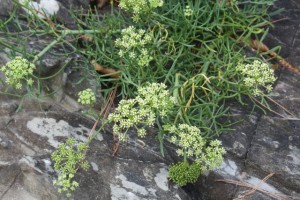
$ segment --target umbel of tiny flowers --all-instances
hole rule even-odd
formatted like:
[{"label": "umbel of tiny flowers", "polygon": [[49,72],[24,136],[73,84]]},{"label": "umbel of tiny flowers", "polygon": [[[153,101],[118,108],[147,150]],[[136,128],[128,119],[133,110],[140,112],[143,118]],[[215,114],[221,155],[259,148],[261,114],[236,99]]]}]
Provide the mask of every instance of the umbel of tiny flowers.
[{"label": "umbel of tiny flowers", "polygon": [[239,64],[236,68],[236,70],[242,74],[244,76],[243,81],[244,84],[250,91],[254,96],[260,96],[264,95],[264,91],[268,92],[268,93],[272,91],[272,84],[274,83],[276,79],[274,75],[274,71],[271,69],[267,63],[264,63],[258,60],[256,60],[249,64]]},{"label": "umbel of tiny flowers", "polygon": [[68,197],[71,197],[71,192],[75,190],[79,186],[78,182],[74,180],[74,176],[79,168],[86,170],[89,168],[89,163],[85,159],[85,153],[87,149],[87,145],[84,143],[78,143],[74,138],[69,138],[65,143],[59,145],[58,149],[53,152],[51,156],[54,163],[54,168],[59,174],[58,179],[53,181],[53,184],[58,187],[58,193],[65,192]]},{"label": "umbel of tiny flowers", "polygon": [[148,14],[154,9],[158,7],[162,7],[163,3],[163,0],[120,0],[119,5],[119,7],[123,9],[128,12],[131,12],[133,15],[133,21],[135,21],[135,22],[140,20],[140,16],[143,15]]},{"label": "umbel of tiny flowers", "polygon": [[129,26],[129,27],[122,30],[121,33],[121,37],[115,40],[115,46],[120,48],[119,52],[118,53],[121,58],[125,58],[124,57],[128,58],[139,66],[141,67],[148,66],[150,61],[154,58],[149,54],[148,48],[147,50],[146,45],[151,44],[152,38],[151,34],[142,29],[138,29],[138,30],[134,27],[133,26]]},{"label": "umbel of tiny flowers", "polygon": [[114,133],[118,135],[120,141],[127,141],[127,136],[126,134],[129,128],[133,128],[137,130],[138,137],[143,137],[146,135],[146,131],[145,127],[154,126],[155,120],[159,117],[163,118],[170,112],[173,107],[175,103],[175,99],[172,97],[170,95],[164,84],[155,83],[149,84],[144,87],[139,87],[138,90],[137,95],[135,99],[121,100],[118,106],[113,113],[111,113],[108,117],[109,122],[114,122],[113,129]]},{"label": "umbel of tiny flowers", "polygon": [[201,135],[201,131],[197,127],[186,124],[179,124],[178,128],[174,125],[167,125],[163,126],[164,130],[170,134],[170,142],[178,146],[177,152],[178,156],[183,156],[186,163],[188,157],[189,158],[194,159],[196,163],[200,164],[203,170],[212,170],[217,167],[221,165],[223,161],[223,156],[225,153],[225,149],[221,147],[221,142],[218,140],[213,140],[208,143]]},{"label": "umbel of tiny flowers", "polygon": [[5,73],[6,79],[6,83],[16,89],[21,89],[23,81],[24,81],[30,86],[32,86],[33,82],[33,72],[35,68],[36,68],[34,64],[29,62],[28,60],[19,56],[18,56],[13,59],[13,60],[9,62],[5,65],[1,67],[1,71]]},{"label": "umbel of tiny flowers", "polygon": [[170,95],[166,85],[161,83],[153,83],[149,84],[149,82],[146,86],[138,88],[136,99],[138,103],[141,108],[146,107],[150,107],[158,116],[162,117],[166,117],[168,112],[172,109],[175,104],[176,101],[174,97]]},{"label": "umbel of tiny flowers", "polygon": [[[221,142],[217,140],[214,140],[208,143],[206,141],[201,135],[200,131],[197,127],[186,124],[179,124],[179,126],[177,127],[173,125],[167,125],[163,126],[164,130],[170,134],[170,142],[178,146],[177,152],[178,156],[183,156],[184,158],[183,162],[172,164],[169,169],[169,178],[173,181],[180,186],[184,186],[188,183],[194,183],[198,178],[202,171],[207,170],[212,170],[221,165],[223,161],[223,155],[225,154],[225,150],[221,146]],[[189,164],[187,158],[191,158],[195,161],[191,164]]]},{"label": "umbel of tiny flowers", "polygon": [[78,97],[78,102],[84,105],[88,105],[92,106],[96,101],[96,97],[93,91],[89,88],[84,90],[78,93],[79,99]]}]

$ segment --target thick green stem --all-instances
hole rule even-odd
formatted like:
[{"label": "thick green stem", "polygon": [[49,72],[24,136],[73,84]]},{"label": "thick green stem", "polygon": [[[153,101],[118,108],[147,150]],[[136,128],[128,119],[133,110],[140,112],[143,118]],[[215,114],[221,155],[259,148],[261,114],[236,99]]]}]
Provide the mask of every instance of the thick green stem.
[{"label": "thick green stem", "polygon": [[185,150],[184,153],[184,162],[187,162],[187,155]]}]

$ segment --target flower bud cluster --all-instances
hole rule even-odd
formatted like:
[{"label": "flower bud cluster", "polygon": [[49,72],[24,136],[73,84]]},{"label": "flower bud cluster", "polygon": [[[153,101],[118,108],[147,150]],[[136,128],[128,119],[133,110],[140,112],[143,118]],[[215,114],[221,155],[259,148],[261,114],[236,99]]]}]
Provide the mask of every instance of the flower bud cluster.
[{"label": "flower bud cluster", "polygon": [[148,66],[150,61],[153,60],[153,57],[149,55],[148,48],[147,50],[146,45],[151,44],[152,40],[152,36],[144,30],[142,29],[136,30],[136,28],[132,26],[130,26],[127,28],[122,30],[121,34],[121,38],[116,39],[115,43],[116,47],[120,47],[119,53],[118,53],[121,58],[125,57],[128,58],[134,62],[139,66],[141,67]]},{"label": "flower bud cluster", "polygon": [[184,186],[189,183],[195,183],[200,175],[202,171],[202,168],[200,164],[195,162],[190,165],[188,162],[178,162],[180,163],[172,164],[169,168],[169,179],[170,179],[175,182],[178,186]]},{"label": "flower bud cluster", "polygon": [[126,132],[132,127],[136,129],[139,137],[144,137],[146,134],[145,126],[153,126],[157,117],[164,117],[173,107],[175,100],[171,97],[164,84],[153,83],[146,86],[138,88],[137,96],[135,99],[121,100],[118,106],[113,113],[108,116],[108,120],[114,123],[113,129],[114,133],[118,135],[120,141],[126,141],[127,139]]},{"label": "flower bud cluster", "polygon": [[271,92],[272,88],[272,84],[274,83],[276,79],[274,75],[274,71],[269,67],[267,63],[264,63],[257,60],[250,64],[239,64],[236,69],[238,71],[244,76],[244,80],[243,81],[246,87],[249,88],[250,92],[255,96],[259,96],[264,94],[264,91],[269,92],[267,93]]},{"label": "flower bud cluster", "polygon": [[181,124],[177,127],[173,125],[165,125],[163,129],[171,134],[170,138],[170,142],[179,146],[176,152],[177,152],[178,156],[186,156],[193,159],[202,166],[204,170],[211,170],[218,166],[222,164],[223,160],[223,156],[225,152],[224,148],[221,147],[221,143],[219,140],[215,140],[211,141],[208,145],[205,139],[201,136],[201,132],[197,127],[186,124]]},{"label": "flower bud cluster", "polygon": [[86,89],[82,91],[81,90],[78,94],[79,98],[78,97],[78,102],[84,105],[93,105],[96,101],[96,97],[94,93],[91,89],[87,88],[89,89]]},{"label": "flower bud cluster", "polygon": [[119,5],[120,8],[124,9],[124,10],[132,13],[133,15],[133,19],[134,21],[138,21],[140,19],[140,15],[148,13],[154,9],[158,7],[162,7],[163,3],[163,0],[120,0]]},{"label": "flower bud cluster", "polygon": [[193,10],[189,7],[191,6],[187,5],[184,10],[184,14],[187,18],[188,17],[193,15]]},{"label": "flower bud cluster", "polygon": [[22,81],[26,81],[26,83],[30,86],[32,86],[33,82],[32,76],[33,74],[34,69],[36,68],[34,64],[29,62],[29,61],[24,58],[17,56],[19,57],[16,57],[11,61],[6,64],[6,65],[1,67],[1,71],[3,71],[6,77],[6,83],[16,89],[21,89],[22,87]]}]

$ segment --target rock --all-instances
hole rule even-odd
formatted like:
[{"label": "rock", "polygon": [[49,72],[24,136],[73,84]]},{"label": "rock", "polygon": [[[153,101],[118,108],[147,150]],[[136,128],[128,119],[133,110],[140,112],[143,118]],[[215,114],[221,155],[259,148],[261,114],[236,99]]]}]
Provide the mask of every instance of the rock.
[{"label": "rock", "polygon": [[[88,0],[42,0],[38,1],[32,0],[18,0],[18,3],[24,4],[29,1],[29,6],[33,10],[39,10],[38,14],[41,18],[45,18],[47,16],[55,16],[59,22],[63,24],[69,28],[75,29],[77,28],[75,20],[71,17],[70,12],[70,8],[78,10],[82,12],[89,10],[89,4]],[[10,0],[0,0],[0,14],[3,18],[7,18],[13,14],[15,8],[18,8],[14,2]],[[16,14],[23,18],[23,14],[27,13],[31,14],[32,11],[25,8],[20,9],[16,9]]]},{"label": "rock", "polygon": [[89,0],[56,0],[59,2],[66,8],[69,9],[89,9]]},{"label": "rock", "polygon": [[[290,62],[291,60],[296,61],[297,60],[292,58],[299,55],[299,51],[295,51],[295,49],[299,49],[299,45],[296,45],[299,38],[299,23],[298,19],[300,18],[299,9],[299,4],[294,1],[288,1],[288,3],[283,0],[277,0],[271,10],[274,11],[284,8],[279,14],[271,17],[274,22],[274,27],[270,27],[269,33],[266,39],[266,43],[271,49],[277,46],[281,47],[280,55],[285,58],[287,58]],[[295,66],[300,65],[295,63]]]},{"label": "rock", "polygon": [[[241,198],[243,196],[248,197],[245,199],[260,200],[260,199],[267,200],[272,200],[276,197],[280,197],[277,199],[289,199],[290,195],[298,196],[296,195],[298,194],[290,190],[286,190],[287,194],[282,192],[282,187],[275,186],[267,180],[268,181],[263,181],[263,177],[259,177],[244,167],[242,162],[231,158],[227,158],[223,164],[220,168],[210,173],[206,176],[202,176],[200,180],[196,185],[199,189],[203,191],[203,199],[216,199],[229,200],[237,198]],[[252,191],[253,188],[256,188],[256,191]]]},{"label": "rock", "polygon": [[[22,5],[24,5],[23,10],[30,15],[36,14],[39,17],[45,19],[50,17],[56,14],[60,10],[60,6],[57,0],[41,0],[37,2],[36,1],[28,0],[18,0],[18,3]],[[28,10],[27,8],[28,6]]]},{"label": "rock", "polygon": [[1,18],[5,18],[9,16],[11,11],[13,10],[13,2],[10,0],[0,0],[0,14]]},{"label": "rock", "polygon": [[10,144],[10,142],[9,141],[4,139],[0,137],[0,148],[4,149],[8,149],[8,148]]},{"label": "rock", "polygon": [[[137,200],[142,199],[189,199],[188,195],[181,189],[174,186],[169,186],[167,178],[167,168],[166,164],[149,160],[149,154],[146,159],[141,156],[131,158],[132,150],[125,158],[121,155],[112,158],[110,154],[109,146],[105,145],[102,145],[102,150],[92,151],[89,156],[89,160],[92,160],[94,164],[98,167],[98,171],[89,170],[89,172],[83,172],[81,175],[82,187],[73,194],[80,199],[133,199]],[[127,152],[127,148],[133,148],[131,147],[123,147],[119,150],[122,151]],[[91,181],[98,184],[90,185]],[[103,146],[107,150],[103,152]],[[99,192],[94,193],[95,189]]]},{"label": "rock", "polygon": [[295,73],[287,71],[286,71],[281,74],[281,75],[278,80],[273,92],[277,95],[276,96],[272,98],[283,107],[289,111],[286,111],[278,106],[276,107],[273,103],[272,107],[276,112],[284,116],[285,118],[290,119],[294,119],[296,120],[300,118],[300,88],[298,87],[300,83],[300,76],[295,74]]},{"label": "rock", "polygon": [[[70,64],[74,67],[70,69],[69,69],[66,74],[66,83],[64,89],[66,97],[62,99],[63,103],[69,104],[71,108],[71,106],[77,107],[79,111],[79,109],[84,109],[85,107],[81,105],[79,105],[75,106],[76,102],[72,102],[72,99],[78,100],[78,93],[83,90],[90,88],[95,93],[97,101],[95,105],[94,106],[95,109],[100,108],[102,103],[104,102],[104,98],[101,94],[101,83],[100,85],[97,81],[97,79],[93,79],[92,77],[97,76],[97,72],[94,72],[94,75],[90,74],[93,69],[91,65],[86,66],[91,68],[90,69],[86,69],[78,70],[80,67],[77,61],[77,59],[73,59],[75,60]],[[89,72],[86,70],[90,70]],[[80,59],[79,57],[78,60]]]},{"label": "rock", "polygon": [[[0,188],[10,188],[2,192],[4,199],[20,198],[21,194],[26,199],[64,199],[64,196],[58,194],[56,190],[51,184],[56,175],[52,168],[52,162],[50,158],[50,154],[61,142],[65,141],[68,137],[72,137],[79,141],[86,141],[91,127],[93,126],[93,122],[77,114],[53,110],[46,112],[30,112],[26,111],[13,115],[14,120],[9,123],[6,129],[0,132],[2,141],[4,137],[11,141],[11,146],[7,149],[0,149],[0,167],[2,166],[0,173],[4,180],[16,180],[8,182],[0,182]],[[159,147],[158,143],[153,146],[154,137],[149,141],[140,142],[135,140],[129,140],[128,144],[121,145],[120,152],[116,157],[112,157],[112,135],[101,132],[97,138],[91,143],[87,158],[93,167],[87,171],[79,171],[76,180],[80,183],[80,187],[74,193],[73,199],[170,199],[190,199],[184,190],[173,185],[169,186],[167,176],[167,168],[168,162],[160,156]],[[12,170],[8,173],[8,169]]]},{"label": "rock", "polygon": [[300,124],[298,119],[297,121],[289,120],[279,119],[267,117],[263,117],[258,124],[258,126],[252,142],[252,144],[248,154],[246,162],[248,167],[250,168],[262,170],[267,173],[277,173],[275,177],[278,183],[286,186],[299,193],[300,191],[300,147],[299,149],[300,143]]},{"label": "rock", "polygon": [[246,155],[251,144],[252,139],[256,126],[258,120],[257,116],[251,114],[251,115],[245,113],[243,114],[236,114],[231,116],[230,119],[233,122],[239,122],[230,128],[234,129],[234,131],[231,131],[227,133],[222,134],[219,139],[221,140],[223,145],[227,152],[239,158],[243,159]]},{"label": "rock", "polygon": [[26,163],[23,164],[23,169],[17,163],[13,163],[15,164],[4,166],[0,166],[0,173],[1,177],[0,186],[1,199],[6,200],[16,199],[33,200],[43,199],[50,200],[59,199],[56,197],[57,193],[55,189],[49,181],[49,178],[45,175],[41,174],[34,169],[29,166],[25,167],[28,164]]}]

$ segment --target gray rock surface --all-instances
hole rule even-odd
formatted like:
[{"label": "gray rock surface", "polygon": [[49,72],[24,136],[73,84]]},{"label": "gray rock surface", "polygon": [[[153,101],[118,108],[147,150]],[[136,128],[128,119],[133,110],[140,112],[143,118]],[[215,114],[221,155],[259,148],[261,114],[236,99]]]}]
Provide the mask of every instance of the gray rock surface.
[{"label": "gray rock surface", "polygon": [[[2,199],[64,199],[64,196],[58,194],[56,190],[52,185],[52,180],[55,178],[56,174],[52,168],[50,154],[58,145],[69,137],[75,138],[79,141],[86,141],[93,122],[85,118],[78,114],[63,111],[61,107],[56,107],[53,104],[51,111],[43,112],[28,112],[26,107],[23,111],[13,115],[8,123],[0,128],[1,147],[0,152],[0,192]],[[130,141],[128,145],[123,145],[120,150],[120,154],[116,157],[112,157],[111,145],[111,134],[104,133],[100,133],[92,143],[88,155],[88,160],[91,164],[91,168],[88,172],[82,171],[79,172],[77,179],[81,185],[79,189],[74,192],[73,199],[161,199],[189,199],[188,195],[180,188],[168,185],[167,174],[167,165],[164,160],[160,155],[159,151],[155,151],[153,147],[147,145],[147,142],[140,144],[135,141]]]},{"label": "gray rock surface", "polygon": [[257,129],[253,139],[252,144],[247,156],[247,167],[253,168],[257,168],[267,173],[278,173],[274,178],[280,183],[291,188],[300,194],[300,125],[299,120],[289,120],[273,118],[265,116],[259,121]]},{"label": "gray rock surface", "polygon": [[13,5],[11,0],[0,0],[0,15],[1,17],[5,17],[9,16],[10,13],[13,9]]}]

